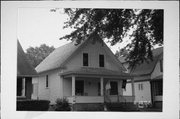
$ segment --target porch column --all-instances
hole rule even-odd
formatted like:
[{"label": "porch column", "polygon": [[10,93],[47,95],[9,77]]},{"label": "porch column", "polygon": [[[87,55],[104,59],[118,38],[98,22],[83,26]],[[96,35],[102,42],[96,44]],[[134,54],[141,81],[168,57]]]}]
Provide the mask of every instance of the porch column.
[{"label": "porch column", "polygon": [[72,76],[72,96],[75,96],[75,76]]},{"label": "porch column", "polygon": [[103,76],[102,78],[101,76],[100,81],[101,93],[100,91],[101,96],[103,96],[103,92],[104,88],[103,83]]},{"label": "porch column", "polygon": [[135,96],[134,83],[134,78],[131,79],[132,91],[132,96]]},{"label": "porch column", "polygon": [[25,78],[22,78],[22,95],[20,96],[25,96]]}]

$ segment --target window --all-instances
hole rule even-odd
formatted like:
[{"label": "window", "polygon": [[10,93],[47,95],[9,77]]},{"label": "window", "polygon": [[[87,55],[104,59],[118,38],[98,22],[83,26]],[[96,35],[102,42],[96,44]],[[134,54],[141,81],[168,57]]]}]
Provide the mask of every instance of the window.
[{"label": "window", "polygon": [[75,94],[80,96],[84,95],[84,80],[76,80],[75,83]]},{"label": "window", "polygon": [[122,84],[122,88],[126,90],[126,86],[127,80],[123,80]]},{"label": "window", "polygon": [[104,67],[104,55],[99,55],[99,67]]},{"label": "window", "polygon": [[17,78],[17,96],[26,96],[26,78]]},{"label": "window", "polygon": [[160,72],[163,72],[163,60],[160,60]]},{"label": "window", "polygon": [[110,91],[110,95],[118,95],[118,85],[116,81],[111,81],[110,84],[111,88]]},{"label": "window", "polygon": [[83,53],[83,66],[88,66],[88,53]]},{"label": "window", "polygon": [[49,82],[48,75],[46,75],[46,88],[50,87],[49,86]]},{"label": "window", "polygon": [[22,78],[17,78],[17,96],[22,96],[22,87],[23,89],[22,82]]},{"label": "window", "polygon": [[143,84],[141,83],[142,84],[138,84],[138,88],[139,90],[143,90]]},{"label": "window", "polygon": [[101,89],[100,82],[98,82],[98,96],[102,95],[101,94]]}]

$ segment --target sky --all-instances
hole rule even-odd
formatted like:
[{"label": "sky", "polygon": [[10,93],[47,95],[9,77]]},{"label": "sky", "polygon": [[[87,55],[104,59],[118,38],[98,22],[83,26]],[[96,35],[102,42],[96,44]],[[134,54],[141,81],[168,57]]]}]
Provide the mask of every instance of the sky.
[{"label": "sky", "polygon": [[[18,39],[22,46],[24,51],[31,46],[32,47],[40,46],[41,44],[45,44],[49,46],[53,46],[56,48],[61,46],[69,42],[71,41],[63,40],[59,40],[59,38],[65,35],[70,33],[73,30],[71,29],[63,29],[64,22],[67,21],[68,17],[65,13],[64,15],[61,11],[54,12],[50,12],[50,8],[19,8],[18,13],[17,35]],[[109,46],[111,45],[106,43],[114,53],[119,49],[120,44],[118,44],[114,46]]]}]

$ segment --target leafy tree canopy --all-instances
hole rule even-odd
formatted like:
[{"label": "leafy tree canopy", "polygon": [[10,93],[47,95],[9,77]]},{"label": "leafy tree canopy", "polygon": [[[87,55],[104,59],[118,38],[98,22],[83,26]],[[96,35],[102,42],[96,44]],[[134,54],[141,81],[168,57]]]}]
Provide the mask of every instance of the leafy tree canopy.
[{"label": "leafy tree canopy", "polygon": [[108,41],[111,45],[115,45],[117,43],[121,43],[123,42],[123,38],[128,37],[130,41],[123,49],[124,49],[128,52],[127,59],[126,59],[130,64],[130,66],[134,67],[136,63],[137,64],[150,59],[153,60],[152,52],[151,51],[154,45],[163,45],[163,10],[151,9],[143,9],[139,10],[135,9],[76,9],[66,8],[68,9],[64,9],[64,11],[69,17],[69,18],[65,23],[64,28],[72,28],[75,30],[69,34],[62,37],[60,39],[74,40],[78,43],[87,38],[90,37],[95,34],[99,35],[101,39],[106,40],[104,39],[108,39]]},{"label": "leafy tree canopy", "polygon": [[56,49],[52,46],[50,47],[45,44],[43,44],[38,47],[30,47],[26,50],[26,54],[25,52],[27,58],[29,62],[34,68],[42,61],[44,60],[42,59],[45,59],[51,52],[55,50]]}]

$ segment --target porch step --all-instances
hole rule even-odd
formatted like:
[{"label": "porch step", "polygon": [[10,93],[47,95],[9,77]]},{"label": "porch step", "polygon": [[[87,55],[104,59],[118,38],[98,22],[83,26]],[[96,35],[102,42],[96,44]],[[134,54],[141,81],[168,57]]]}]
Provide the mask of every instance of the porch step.
[{"label": "porch step", "polygon": [[106,103],[106,108],[107,106],[108,111],[137,111],[138,110],[137,106],[130,102],[126,103]]}]

